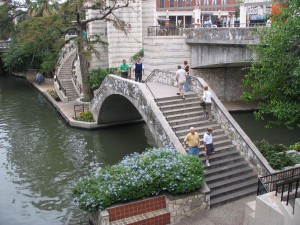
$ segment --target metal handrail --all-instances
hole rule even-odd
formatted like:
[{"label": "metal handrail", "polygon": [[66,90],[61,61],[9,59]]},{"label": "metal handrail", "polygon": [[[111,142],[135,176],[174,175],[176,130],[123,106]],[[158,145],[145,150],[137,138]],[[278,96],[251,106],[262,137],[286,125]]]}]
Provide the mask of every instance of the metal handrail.
[{"label": "metal handrail", "polygon": [[[263,185],[267,192],[271,192],[276,190],[276,185],[279,184],[291,181],[291,180],[300,178],[300,167],[296,167],[298,168],[295,168],[283,171],[278,172],[271,174],[265,176],[259,177],[259,182],[262,186]],[[265,194],[260,192],[259,193],[259,189],[257,193],[257,195],[258,195]],[[258,189],[261,188],[262,187],[258,187]]]},{"label": "metal handrail", "polygon": [[[283,201],[283,193],[287,191],[288,193],[287,194],[286,204],[287,206],[290,200],[290,193],[294,190],[295,190],[294,201],[297,197],[298,191],[300,181],[300,177],[295,179],[294,179],[284,182],[277,184],[276,185],[276,195],[275,193],[276,197],[278,193],[281,193],[281,197],[281,201]],[[295,202],[292,207],[293,207],[293,213],[294,215]],[[281,188],[281,192],[279,190],[280,186]],[[287,190],[286,189],[287,186]]]},{"label": "metal handrail", "polygon": [[66,95],[66,91],[62,85],[60,81],[58,76],[56,75],[55,74],[54,80],[58,83],[59,89],[60,90],[64,93],[65,97]]}]

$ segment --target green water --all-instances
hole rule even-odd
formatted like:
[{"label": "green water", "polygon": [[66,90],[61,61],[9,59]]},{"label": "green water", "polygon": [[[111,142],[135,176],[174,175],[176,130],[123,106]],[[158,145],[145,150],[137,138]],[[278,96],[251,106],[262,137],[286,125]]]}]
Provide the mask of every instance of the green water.
[{"label": "green water", "polygon": [[70,193],[73,186],[80,178],[94,172],[100,167],[116,163],[126,155],[133,152],[143,152],[147,147],[155,146],[153,137],[145,123],[92,131],[73,128],[67,125],[58,112],[54,109],[43,95],[38,92],[24,79],[0,75],[0,174],[1,178],[0,191],[0,225],[33,225],[88,224],[87,215],[72,204]]}]

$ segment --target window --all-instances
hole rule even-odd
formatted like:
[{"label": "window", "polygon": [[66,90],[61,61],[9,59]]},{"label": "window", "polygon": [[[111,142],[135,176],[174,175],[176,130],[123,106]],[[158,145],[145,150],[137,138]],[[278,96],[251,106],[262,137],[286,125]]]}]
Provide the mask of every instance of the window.
[{"label": "window", "polygon": [[175,6],[174,1],[175,0],[170,0],[170,7],[174,7]]},{"label": "window", "polygon": [[217,0],[212,0],[212,6],[213,10],[216,10]]},{"label": "window", "polygon": [[186,0],[186,6],[191,6],[191,0]]},{"label": "window", "polygon": [[227,0],[222,0],[222,10],[226,10],[226,3],[227,5],[226,1]]},{"label": "window", "polygon": [[[207,10],[208,8],[208,0],[204,0],[204,9]],[[221,0],[224,1],[226,0]]]},{"label": "window", "polygon": [[160,8],[165,8],[165,1],[164,0],[160,0]]},{"label": "window", "polygon": [[178,0],[178,7],[182,7],[183,5],[183,0]]}]

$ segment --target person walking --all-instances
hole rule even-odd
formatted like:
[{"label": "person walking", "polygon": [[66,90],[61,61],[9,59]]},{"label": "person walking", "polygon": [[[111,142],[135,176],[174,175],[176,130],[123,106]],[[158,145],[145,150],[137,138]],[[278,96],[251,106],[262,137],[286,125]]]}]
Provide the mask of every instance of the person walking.
[{"label": "person walking", "polygon": [[180,93],[177,93],[177,95],[181,95],[183,100],[185,99],[184,90],[183,88],[186,81],[186,71],[180,67],[182,66],[180,65],[178,65],[178,69],[176,73],[176,80],[178,84],[179,92]]},{"label": "person walking", "polygon": [[188,147],[190,156],[191,155],[194,155],[199,156],[199,152],[200,142],[199,134],[197,133],[195,128],[194,127],[190,127],[190,132],[185,136],[183,145],[185,149],[186,148]]},{"label": "person walking", "polygon": [[190,79],[189,75],[190,71],[190,66],[189,66],[187,61],[185,59],[184,64],[184,68],[183,68],[186,72],[186,81],[184,85],[184,91],[187,92],[188,92],[188,87],[189,89],[188,84]]},{"label": "person walking", "polygon": [[203,96],[202,94],[202,99],[205,103],[204,107],[203,108],[205,116],[206,117],[207,117],[210,122],[212,120],[211,109],[212,102],[211,99],[211,94],[208,90],[208,86],[205,86],[204,89]]},{"label": "person walking", "polygon": [[123,59],[123,62],[120,66],[121,73],[121,77],[126,78],[128,78],[128,75],[129,65],[127,64],[125,59]]},{"label": "person walking", "polygon": [[36,80],[39,85],[41,85],[42,81],[43,83],[44,78],[41,72],[38,72],[36,76]]},{"label": "person walking", "polygon": [[212,136],[213,129],[210,127],[211,128],[207,128],[207,132],[204,133],[203,138],[204,149],[206,153],[206,166],[210,166],[209,157],[210,155],[214,153],[213,137]]},{"label": "person walking", "polygon": [[142,81],[142,76],[144,72],[144,65],[140,62],[140,58],[137,58],[136,63],[134,65],[133,70],[135,73],[135,81],[143,82]]}]

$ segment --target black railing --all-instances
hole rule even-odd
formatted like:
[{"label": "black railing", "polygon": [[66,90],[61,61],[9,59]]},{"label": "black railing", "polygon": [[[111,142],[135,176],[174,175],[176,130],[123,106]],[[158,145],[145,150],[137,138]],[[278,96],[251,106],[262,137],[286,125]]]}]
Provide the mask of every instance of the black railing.
[{"label": "black railing", "polygon": [[59,88],[59,90],[63,92],[66,97],[67,92],[66,91],[62,85],[60,81],[58,76],[56,75],[54,79],[58,84]]},{"label": "black railing", "polygon": [[74,107],[74,114],[76,118],[78,112],[79,113],[86,111],[85,110],[84,104],[75,104]]},{"label": "black railing", "polygon": [[281,192],[281,201],[283,201],[283,193],[287,191],[287,205],[290,200],[290,193],[294,190],[296,191],[295,196],[296,199],[297,197],[297,193],[299,185],[300,179],[300,167],[299,167],[279,172],[258,178],[258,184],[257,195],[261,195],[269,192],[276,191],[276,195]]},{"label": "black railing", "polygon": [[[258,186],[257,195],[265,194],[260,192],[260,191],[265,189],[267,192],[271,192],[276,190],[276,185],[283,183],[285,183],[291,181],[291,180],[300,178],[300,167],[296,167],[298,168],[295,168],[279,172],[275,173],[265,176],[259,177],[259,181],[258,183],[262,185],[259,188]],[[262,186],[264,186],[264,188],[263,188]]]},{"label": "black railing", "polygon": [[288,205],[290,201],[293,204],[291,204],[293,208],[293,212],[294,214],[295,200],[297,197],[300,180],[300,178],[296,178],[289,181],[283,182],[276,185],[276,195],[277,197],[278,193],[281,193],[281,201],[284,201],[284,193],[288,192],[287,193],[286,200],[286,205]]}]

